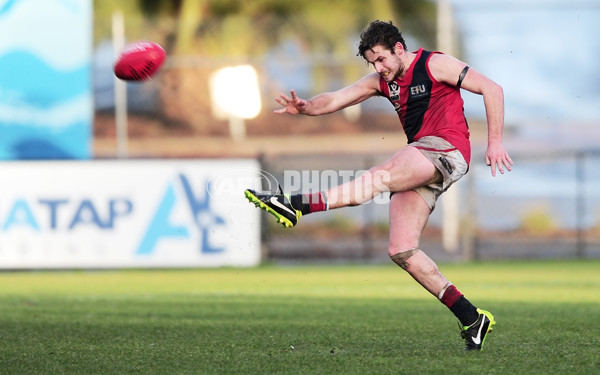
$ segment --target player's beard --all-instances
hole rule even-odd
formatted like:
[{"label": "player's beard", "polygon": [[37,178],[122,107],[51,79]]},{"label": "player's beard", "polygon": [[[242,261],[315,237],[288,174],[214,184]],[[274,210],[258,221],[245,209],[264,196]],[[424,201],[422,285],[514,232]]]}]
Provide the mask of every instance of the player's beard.
[{"label": "player's beard", "polygon": [[391,82],[395,80],[400,77],[400,78],[404,75],[405,71],[405,67],[403,62],[399,59],[399,64],[396,70],[392,71],[390,70],[387,76],[383,76],[384,80],[386,80],[386,82]]},{"label": "player's beard", "polygon": [[395,79],[400,78],[404,75],[405,71],[405,68],[404,63],[400,60],[399,59],[399,64],[397,69],[394,73],[393,79],[391,80],[397,80]]}]

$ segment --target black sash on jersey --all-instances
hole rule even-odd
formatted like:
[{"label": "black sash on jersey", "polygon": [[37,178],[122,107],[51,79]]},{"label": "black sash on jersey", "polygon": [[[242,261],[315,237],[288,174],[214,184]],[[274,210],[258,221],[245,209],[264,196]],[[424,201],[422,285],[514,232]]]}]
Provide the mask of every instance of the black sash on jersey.
[{"label": "black sash on jersey", "polygon": [[430,102],[433,83],[428,74],[426,67],[426,61],[432,52],[423,50],[420,57],[414,66],[412,79],[408,89],[408,95],[404,125],[405,133],[410,144],[421,128],[423,124],[424,115],[428,108]]}]

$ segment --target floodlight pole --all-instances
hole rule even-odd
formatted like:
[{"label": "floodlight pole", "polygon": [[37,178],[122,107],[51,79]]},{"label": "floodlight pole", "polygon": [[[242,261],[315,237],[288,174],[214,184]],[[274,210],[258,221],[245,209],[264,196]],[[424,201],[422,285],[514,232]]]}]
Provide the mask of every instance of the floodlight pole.
[{"label": "floodlight pole", "polygon": [[[128,157],[128,134],[127,111],[127,91],[126,82],[119,79],[115,75],[114,80],[115,113],[116,133],[117,153],[117,157],[121,159]],[[113,48],[115,60],[125,45],[124,21],[123,14],[119,11],[114,11],[112,19]]]},{"label": "floodlight pole", "polygon": [[235,141],[241,141],[245,138],[246,134],[245,119],[235,116],[229,116],[229,126],[230,134],[231,138]]},{"label": "floodlight pole", "polygon": [[[459,193],[456,186],[452,185],[442,196],[443,207],[442,220],[442,241],[444,250],[449,253],[453,253],[457,251],[459,244],[459,228],[460,221],[459,208]],[[437,27],[437,40],[438,50],[451,54],[455,54],[454,30],[452,10],[450,0],[438,0]]]}]

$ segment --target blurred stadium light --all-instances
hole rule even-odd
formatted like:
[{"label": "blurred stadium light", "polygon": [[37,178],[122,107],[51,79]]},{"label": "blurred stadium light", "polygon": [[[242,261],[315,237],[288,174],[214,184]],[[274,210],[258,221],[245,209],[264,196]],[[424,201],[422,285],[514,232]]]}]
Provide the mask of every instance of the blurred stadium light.
[{"label": "blurred stadium light", "polygon": [[210,78],[210,85],[211,99],[213,114],[216,118],[229,120],[230,132],[232,138],[236,140],[245,138],[245,128],[244,119],[251,119],[256,117],[260,113],[261,107],[261,99],[258,81],[258,76],[256,70],[251,65],[241,65],[233,67],[225,67],[212,74]]}]

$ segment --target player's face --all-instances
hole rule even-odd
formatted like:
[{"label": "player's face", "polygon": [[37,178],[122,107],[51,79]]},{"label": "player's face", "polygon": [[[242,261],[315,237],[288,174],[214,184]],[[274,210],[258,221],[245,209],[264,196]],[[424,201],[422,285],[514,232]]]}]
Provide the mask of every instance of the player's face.
[{"label": "player's face", "polygon": [[[401,59],[401,55],[380,45],[376,45],[365,53],[365,57],[368,62],[373,65],[375,70],[386,82],[390,82],[404,74],[404,65]],[[402,50],[398,52],[402,53]],[[398,48],[395,48],[396,51]]]}]

